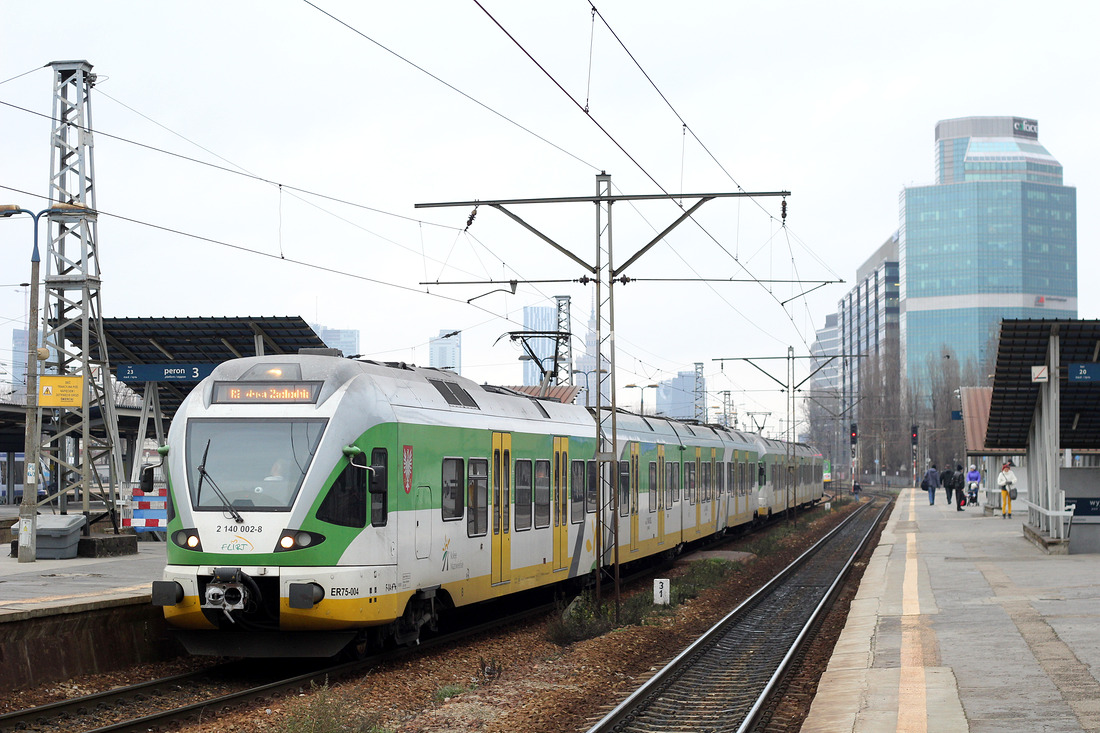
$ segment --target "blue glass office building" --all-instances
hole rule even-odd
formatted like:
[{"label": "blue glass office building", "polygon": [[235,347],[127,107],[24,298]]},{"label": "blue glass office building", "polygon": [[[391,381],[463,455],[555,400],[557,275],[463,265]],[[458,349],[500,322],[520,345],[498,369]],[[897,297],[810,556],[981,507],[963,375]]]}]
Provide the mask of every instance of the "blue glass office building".
[{"label": "blue glass office building", "polygon": [[1015,117],[970,117],[941,121],[936,126],[936,184],[906,189],[900,195],[899,267],[901,300],[900,327],[902,363],[910,388],[922,391],[919,385],[925,381],[929,354],[938,359],[951,351],[963,366],[969,362],[978,366],[994,358],[999,325],[1003,318],[1077,318],[1076,189],[1063,184],[1062,165],[1038,142],[1038,121]]}]

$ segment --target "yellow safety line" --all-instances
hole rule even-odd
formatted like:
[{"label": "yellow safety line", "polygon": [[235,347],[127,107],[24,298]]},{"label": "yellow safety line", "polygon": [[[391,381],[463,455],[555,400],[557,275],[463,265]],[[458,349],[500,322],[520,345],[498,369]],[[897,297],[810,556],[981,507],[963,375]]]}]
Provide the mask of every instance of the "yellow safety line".
[{"label": "yellow safety line", "polygon": [[[915,532],[907,534],[902,603],[899,696],[897,730],[909,733],[927,733],[927,696],[921,628],[920,604],[918,590],[918,561]],[[917,493],[915,489],[910,492],[908,521],[916,522],[915,510]]]}]

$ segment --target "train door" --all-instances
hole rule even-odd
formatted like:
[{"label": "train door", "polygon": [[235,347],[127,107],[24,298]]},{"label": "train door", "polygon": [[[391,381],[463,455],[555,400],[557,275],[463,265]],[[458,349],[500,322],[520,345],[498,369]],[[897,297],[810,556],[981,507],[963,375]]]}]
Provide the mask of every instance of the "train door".
[{"label": "train door", "polygon": [[640,456],[640,450],[639,443],[630,443],[630,495],[629,499],[630,511],[630,539],[629,546],[631,553],[639,550],[639,512]]},{"label": "train door", "polygon": [[650,492],[656,492],[657,514],[657,536],[658,546],[663,546],[665,542],[665,518],[667,509],[665,491],[665,446],[661,443],[657,448],[657,468],[655,481],[651,479]]},{"label": "train door", "polygon": [[417,559],[425,559],[429,557],[431,549],[433,517],[430,510],[432,505],[430,486],[418,486],[415,495],[415,554]]},{"label": "train door", "polygon": [[510,582],[510,542],[511,434],[494,432],[492,436],[493,447],[492,468],[492,496],[491,500],[492,522],[492,584]]},{"label": "train door", "polygon": [[701,479],[702,449],[696,446],[691,471],[692,481],[691,492],[692,498],[695,504],[695,517],[694,536],[700,536],[702,528],[702,513],[703,495],[700,490]]},{"label": "train door", "polygon": [[568,447],[568,438],[555,436],[552,484],[552,493],[553,515],[552,522],[554,537],[554,571],[563,570],[569,568],[568,543],[569,518],[568,513],[570,492],[568,486],[569,470]]}]

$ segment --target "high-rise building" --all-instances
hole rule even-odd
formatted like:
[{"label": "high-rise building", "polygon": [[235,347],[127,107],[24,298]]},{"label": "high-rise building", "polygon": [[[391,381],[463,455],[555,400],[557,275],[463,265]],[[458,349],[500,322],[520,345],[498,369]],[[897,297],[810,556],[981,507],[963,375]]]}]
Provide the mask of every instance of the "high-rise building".
[{"label": "high-rise building", "polygon": [[1076,228],[1076,189],[1063,184],[1063,168],[1038,140],[1038,121],[1016,117],[968,117],[938,122],[935,137],[936,182],[932,185],[906,188],[901,192],[899,251],[901,302],[900,325],[903,370],[911,390],[928,381],[927,364],[951,353],[963,364],[972,363],[979,368],[993,358],[1000,321],[1005,318],[1077,318]]},{"label": "high-rise building", "polygon": [[810,347],[810,370],[815,373],[811,379],[811,389],[814,393],[827,394],[839,394],[841,382],[841,362],[836,359],[827,362],[828,358],[842,353],[840,349],[840,335],[838,325],[838,313],[826,315],[825,326],[815,332],[815,340]]},{"label": "high-rise building", "polygon": [[873,373],[879,376],[880,383],[887,374],[896,379],[899,350],[899,290],[898,233],[889,238],[857,269],[856,284],[838,303],[837,325],[838,353],[846,355],[838,364],[838,381],[841,393],[840,411],[853,419],[860,417],[858,404],[863,376]]},{"label": "high-rise building", "polygon": [[434,368],[451,370],[457,374],[461,374],[461,331],[444,329],[440,331],[438,337],[429,339],[429,365]]},{"label": "high-rise building", "polygon": [[705,398],[705,379],[702,384],[702,394],[697,394],[697,371],[682,371],[677,373],[676,377],[659,383],[656,396],[656,414],[665,417],[690,420],[696,418],[698,401]]},{"label": "high-rise building", "polygon": [[[523,322],[525,331],[558,332],[556,306],[525,306],[523,310]],[[556,344],[556,340],[551,337],[536,337],[527,339],[528,344],[542,364],[543,368],[552,370]],[[524,360],[523,365],[523,385],[528,386],[536,386],[541,384],[543,377],[543,373],[538,364],[531,360]]]},{"label": "high-rise building", "polygon": [[347,357],[359,355],[359,330],[329,328],[323,325],[310,323],[311,327],[328,347],[339,349]]},{"label": "high-rise building", "polygon": [[[574,359],[576,372],[574,376],[574,385],[581,387],[582,391],[578,394],[577,403],[592,406],[597,406],[596,392],[600,377],[597,367],[598,344],[596,336],[596,312],[594,294],[585,336],[583,352]],[[610,380],[604,380],[603,385],[603,405],[610,405]],[[605,363],[602,368],[606,371],[610,367]]]}]

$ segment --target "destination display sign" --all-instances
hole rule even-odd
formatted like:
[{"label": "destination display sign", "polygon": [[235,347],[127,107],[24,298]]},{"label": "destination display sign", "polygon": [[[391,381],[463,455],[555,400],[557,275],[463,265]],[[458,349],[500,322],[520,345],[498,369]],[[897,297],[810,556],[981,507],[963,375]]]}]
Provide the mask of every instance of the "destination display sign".
[{"label": "destination display sign", "polygon": [[238,381],[236,382],[216,382],[214,386],[212,402],[240,404],[245,403],[278,403],[289,404],[316,403],[323,381]]},{"label": "destination display sign", "polygon": [[117,380],[124,382],[157,382],[170,381],[191,382],[200,381],[211,374],[217,364],[193,363],[188,364],[174,363],[162,364],[121,364],[117,370]]},{"label": "destination display sign", "polygon": [[1100,382],[1100,363],[1083,363],[1069,364],[1067,370],[1069,382]]}]

